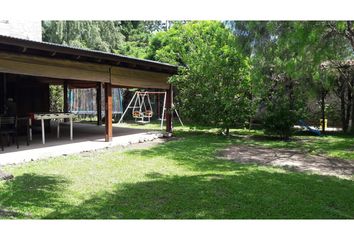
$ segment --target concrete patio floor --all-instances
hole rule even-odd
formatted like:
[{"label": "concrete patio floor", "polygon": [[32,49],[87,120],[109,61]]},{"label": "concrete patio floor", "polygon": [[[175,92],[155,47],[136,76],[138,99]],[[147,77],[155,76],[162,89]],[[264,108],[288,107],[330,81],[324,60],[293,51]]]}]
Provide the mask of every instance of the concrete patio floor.
[{"label": "concrete patio floor", "polygon": [[60,132],[60,138],[58,139],[56,135],[56,126],[52,125],[50,133],[46,132],[46,144],[42,144],[41,134],[40,130],[33,133],[33,141],[31,141],[29,146],[26,145],[26,138],[22,136],[19,139],[19,149],[17,149],[15,144],[5,147],[4,151],[0,151],[0,165],[17,164],[45,158],[96,150],[117,146],[126,146],[131,144],[153,140],[163,136],[162,132],[148,130],[127,128],[113,127],[113,137],[112,142],[105,142],[104,137],[105,130],[104,126],[99,126],[92,124],[74,123],[74,137],[73,141],[70,141],[69,132],[69,125],[62,122]]}]

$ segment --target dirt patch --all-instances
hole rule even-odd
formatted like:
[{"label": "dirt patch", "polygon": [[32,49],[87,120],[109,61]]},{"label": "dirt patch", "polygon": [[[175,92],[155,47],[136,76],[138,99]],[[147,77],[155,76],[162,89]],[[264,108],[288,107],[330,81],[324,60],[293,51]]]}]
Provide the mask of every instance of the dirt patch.
[{"label": "dirt patch", "polygon": [[234,145],[219,152],[218,155],[221,158],[241,163],[254,163],[264,165],[277,166],[296,171],[304,172],[309,171],[317,174],[326,175],[330,175],[348,179],[352,178],[354,174],[354,163],[342,159],[328,158],[323,156],[306,154],[298,150],[294,150],[274,148],[266,148],[251,146]]},{"label": "dirt patch", "polygon": [[20,215],[18,212],[8,210],[0,209],[0,218],[3,217],[16,217]]},{"label": "dirt patch", "polygon": [[9,180],[13,178],[13,175],[8,173],[6,173],[2,171],[1,170],[0,168],[0,181],[3,180]]},{"label": "dirt patch", "polygon": [[151,141],[147,141],[142,143],[135,143],[127,146],[121,148],[129,150],[136,149],[141,149],[153,147],[166,142],[180,140],[180,138],[174,137],[171,137],[167,138],[158,138]]},{"label": "dirt patch", "polygon": [[15,211],[3,209],[0,209],[0,219],[3,218],[14,218],[18,217],[23,216],[27,218],[31,218],[31,215],[27,214],[23,214]]}]

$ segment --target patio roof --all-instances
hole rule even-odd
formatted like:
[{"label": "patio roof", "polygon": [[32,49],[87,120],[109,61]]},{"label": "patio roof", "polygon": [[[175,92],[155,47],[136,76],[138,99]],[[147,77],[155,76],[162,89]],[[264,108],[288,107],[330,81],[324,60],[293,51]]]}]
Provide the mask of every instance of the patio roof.
[{"label": "patio roof", "polygon": [[177,73],[178,68],[174,65],[148,60],[134,58],[126,56],[98,51],[67,46],[51,43],[28,40],[5,36],[0,35],[0,72],[48,78],[54,83],[55,79],[108,83],[120,87],[144,88],[163,89],[169,89],[170,85],[168,82],[169,77]]},{"label": "patio roof", "polygon": [[0,50],[5,50],[5,51],[23,54],[30,54],[35,56],[48,57],[55,59],[69,59],[81,62],[89,62],[101,64],[106,64],[116,66],[159,72],[169,73],[173,74],[177,73],[177,67],[178,66],[160,62],[135,58],[117,54],[94,50],[78,48],[69,46],[46,42],[41,42],[23,39],[0,35]]}]

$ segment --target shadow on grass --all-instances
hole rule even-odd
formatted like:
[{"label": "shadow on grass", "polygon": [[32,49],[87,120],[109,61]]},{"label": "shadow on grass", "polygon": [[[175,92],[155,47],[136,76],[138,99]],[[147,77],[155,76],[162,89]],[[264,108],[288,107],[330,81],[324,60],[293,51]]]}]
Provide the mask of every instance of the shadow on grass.
[{"label": "shadow on grass", "polygon": [[308,148],[310,152],[326,153],[332,155],[332,156],[350,160],[354,160],[354,138],[346,137],[331,137],[333,138],[326,139],[320,140],[322,141],[317,141],[312,143],[310,142],[306,144],[306,148]]},{"label": "shadow on grass", "polygon": [[[0,188],[0,209],[9,214],[3,214],[0,218],[5,217],[20,217],[31,218],[30,212],[32,208],[57,208],[61,203],[59,200],[62,191],[68,183],[65,179],[55,176],[31,174],[24,174],[13,178],[15,179],[5,182]],[[19,212],[13,211],[10,209],[27,209],[29,212]]]},{"label": "shadow on grass", "polygon": [[244,219],[255,218],[259,219],[278,218],[354,218],[354,181],[344,180],[334,177],[329,177],[276,170],[272,168],[264,168],[215,159],[215,152],[229,144],[234,142],[218,135],[202,134],[193,134],[179,141],[172,141],[153,148],[131,151],[127,153],[131,158],[141,154],[148,158],[154,158],[163,157],[191,170],[190,174],[178,175],[166,175],[162,172],[150,172],[145,175],[149,179],[137,183],[121,184],[116,185],[113,191],[99,193],[79,205],[63,209],[46,216],[46,218],[131,219],[154,219],[158,218],[167,219],[197,219],[201,218],[214,219]]},{"label": "shadow on grass", "polygon": [[151,179],[147,181],[117,186],[115,191],[102,193],[95,196],[79,205],[60,210],[49,215],[45,218],[126,219],[239,219],[250,219],[315,218],[354,218],[354,198],[353,194],[354,188],[353,183],[335,178],[289,173],[272,173],[265,171],[252,171],[248,170],[234,175],[214,174],[203,174],[191,176],[164,176],[160,174],[150,173]]},{"label": "shadow on grass", "polygon": [[235,164],[225,161],[221,161],[215,158],[217,151],[233,143],[241,141],[237,138],[228,138],[216,134],[194,133],[184,133],[176,136],[181,140],[170,141],[152,148],[131,151],[126,153],[128,156],[133,157],[140,155],[149,158],[157,158],[162,156],[167,159],[175,161],[179,165],[190,168],[197,171],[231,171],[242,168],[242,166],[235,166]]}]

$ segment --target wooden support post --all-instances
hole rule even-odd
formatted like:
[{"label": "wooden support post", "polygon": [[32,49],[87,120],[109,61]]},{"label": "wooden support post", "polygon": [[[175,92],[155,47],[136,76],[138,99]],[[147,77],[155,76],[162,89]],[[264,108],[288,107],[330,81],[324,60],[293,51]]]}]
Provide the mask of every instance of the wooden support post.
[{"label": "wooden support post", "polygon": [[102,107],[101,103],[102,93],[101,95],[102,91],[101,92],[102,88],[102,85],[99,81],[97,84],[96,91],[96,100],[97,116],[97,125],[102,125]]},{"label": "wooden support post", "polygon": [[1,95],[0,104],[1,104],[0,109],[1,110],[0,113],[4,114],[5,112],[5,106],[7,97],[7,93],[5,92],[7,92],[6,79],[6,75],[4,72],[2,75],[1,87],[0,90],[1,88],[0,95]]},{"label": "wooden support post", "polygon": [[160,98],[160,94],[157,94],[157,110],[156,108],[157,112],[156,110],[158,118],[161,116],[161,111],[160,107],[161,109]]},{"label": "wooden support post", "polygon": [[[66,80],[64,80],[63,87],[63,112],[68,113],[68,81]],[[68,122],[68,119],[64,119],[64,122]]]},{"label": "wooden support post", "polygon": [[64,80],[63,89],[64,93],[63,93],[64,109],[63,109],[66,114],[68,111],[68,84],[67,80]]},{"label": "wooden support post", "polygon": [[166,132],[168,133],[172,133],[172,114],[173,114],[172,110],[173,92],[172,86],[171,84],[169,90],[167,90],[166,103]]},{"label": "wooden support post", "polygon": [[105,141],[108,142],[112,141],[112,88],[111,83],[105,83]]}]

